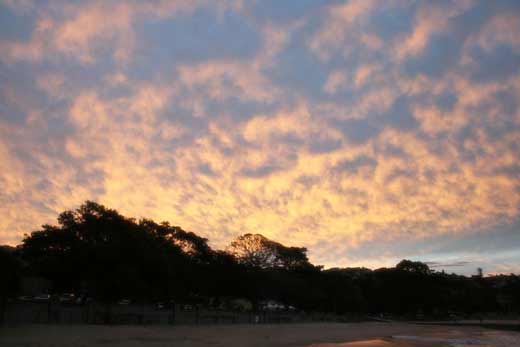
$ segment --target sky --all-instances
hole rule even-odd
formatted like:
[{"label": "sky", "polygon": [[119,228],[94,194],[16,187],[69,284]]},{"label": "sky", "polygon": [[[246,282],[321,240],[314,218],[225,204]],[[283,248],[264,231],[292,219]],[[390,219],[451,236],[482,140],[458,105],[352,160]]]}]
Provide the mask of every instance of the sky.
[{"label": "sky", "polygon": [[15,245],[44,223],[55,223],[59,212],[76,208],[86,200],[97,201],[127,216],[165,220],[208,238],[212,247],[224,249],[236,235],[255,232],[287,245],[308,247],[311,262],[329,267],[391,267],[404,258],[424,261],[437,270],[471,275],[481,266],[486,274],[520,272],[520,3],[516,1],[419,1],[407,0],[373,1],[266,0],[90,1],[0,0],[0,243]]}]

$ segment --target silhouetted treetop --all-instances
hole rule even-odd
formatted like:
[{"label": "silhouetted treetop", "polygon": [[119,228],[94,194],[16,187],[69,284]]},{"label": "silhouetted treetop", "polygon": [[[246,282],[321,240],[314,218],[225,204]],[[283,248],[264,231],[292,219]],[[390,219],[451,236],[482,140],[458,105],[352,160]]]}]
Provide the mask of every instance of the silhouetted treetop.
[{"label": "silhouetted treetop", "polygon": [[362,268],[334,268],[326,270],[309,262],[306,248],[286,246],[258,234],[244,234],[233,240],[225,251],[212,250],[207,239],[166,222],[158,223],[150,219],[135,220],[97,203],[86,200],[79,208],[61,213],[58,218],[58,225],[46,225],[26,236],[19,247],[0,247],[0,271],[3,275],[0,285],[0,298],[15,294],[21,275],[42,277],[51,282],[53,293],[76,293],[109,303],[123,298],[146,301],[152,300],[199,303],[206,299],[215,303],[226,298],[247,298],[256,309],[262,300],[275,300],[307,311],[346,312],[352,311],[369,313],[388,312],[400,314],[414,314],[420,311],[441,314],[457,311],[472,313],[484,310],[520,310],[520,281],[519,276],[471,277],[435,272],[422,262],[404,259],[393,268],[370,269]]},{"label": "silhouetted treetop", "polygon": [[417,261],[413,261],[405,259],[401,261],[396,265],[396,269],[408,272],[420,274],[425,274],[423,275],[430,274],[432,271],[428,266],[427,264]]},{"label": "silhouetted treetop", "polygon": [[287,247],[281,244],[271,240],[260,234],[244,234],[232,241],[227,250],[231,254],[236,258],[238,262],[252,268],[268,269],[271,268],[296,269],[313,268],[307,257],[307,249],[302,247]]},{"label": "silhouetted treetop", "polygon": [[206,262],[212,257],[214,252],[207,243],[207,239],[199,236],[192,232],[188,232],[177,226],[172,226],[167,222],[163,222],[158,224],[149,219],[141,219],[139,222],[139,226],[151,233],[159,237],[169,241],[180,248],[184,253],[202,262]]},{"label": "silhouetted treetop", "polygon": [[247,266],[257,268],[270,268],[275,266],[276,262],[276,257],[273,242],[262,235],[258,234],[245,234],[234,239],[226,250],[236,258],[238,262]]}]

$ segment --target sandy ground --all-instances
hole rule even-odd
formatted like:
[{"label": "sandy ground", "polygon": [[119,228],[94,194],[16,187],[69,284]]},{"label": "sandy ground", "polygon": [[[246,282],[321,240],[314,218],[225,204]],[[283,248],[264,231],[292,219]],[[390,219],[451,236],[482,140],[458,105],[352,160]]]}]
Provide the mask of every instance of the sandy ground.
[{"label": "sandy ground", "polygon": [[[153,347],[168,346],[180,347],[187,346],[193,347],[208,346],[242,347],[310,346],[320,343],[343,343],[351,341],[384,339],[395,335],[438,336],[455,333],[451,328],[436,326],[421,326],[398,323],[364,323],[322,324],[315,323],[311,324],[256,325],[200,326],[142,326],[42,325],[7,326],[0,328],[0,347],[19,346],[57,347],[74,346],[149,346]],[[380,341],[373,344],[348,344],[344,346],[411,346],[410,342],[402,341],[396,344]],[[472,327],[456,327],[456,333],[466,335],[480,334],[484,329]],[[438,343],[419,344],[421,346],[445,346]]]}]

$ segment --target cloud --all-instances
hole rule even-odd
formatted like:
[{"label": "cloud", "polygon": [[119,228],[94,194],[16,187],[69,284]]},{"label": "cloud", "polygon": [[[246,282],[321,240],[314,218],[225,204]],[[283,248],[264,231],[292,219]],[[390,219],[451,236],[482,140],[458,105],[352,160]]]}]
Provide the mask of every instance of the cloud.
[{"label": "cloud", "polygon": [[256,231],[285,244],[309,247],[311,261],[328,266],[393,266],[403,257],[449,265],[462,265],[455,270],[470,274],[475,263],[496,272],[513,269],[508,264],[518,260],[517,222],[520,209],[519,180],[520,96],[518,27],[515,22],[518,5],[489,6],[479,2],[419,4],[398,1],[387,4],[363,1],[283,5],[285,12],[268,4],[241,2],[190,2],[122,3],[90,1],[79,4],[6,3],[15,17],[26,24],[1,38],[0,76],[7,82],[0,87],[0,224],[0,242],[18,243],[24,233],[54,221],[59,212],[75,207],[87,199],[96,200],[130,216],[167,220],[209,238],[215,247],[224,247],[235,235]]},{"label": "cloud", "polygon": [[324,91],[330,94],[331,94],[335,93],[338,89],[340,87],[346,82],[346,75],[343,71],[339,70],[338,71],[334,71],[330,73],[323,87]]},{"label": "cloud", "polygon": [[322,59],[330,59],[329,51],[325,48],[330,45],[339,45],[347,36],[351,31],[355,31],[357,25],[364,20],[366,15],[376,6],[376,2],[370,0],[366,1],[356,0],[341,4],[336,4],[332,5],[327,9],[323,25],[309,43],[309,47],[313,51]]},{"label": "cloud", "polygon": [[471,8],[472,3],[467,1],[460,2],[446,7],[443,3],[425,3],[420,5],[414,18],[414,24],[411,32],[406,35],[402,44],[397,47],[396,52],[398,59],[403,59],[409,56],[415,56],[421,53],[427,46],[431,38],[435,35],[446,32],[449,28],[450,20]]},{"label": "cloud", "polygon": [[273,92],[276,92],[277,87],[272,85],[265,77],[251,69],[250,65],[244,63],[240,63],[223,61],[216,61],[198,65],[180,66],[178,71],[180,80],[189,88],[195,88],[200,87],[206,89],[209,97],[216,100],[221,100],[231,98],[239,93],[248,98],[253,100],[264,101],[271,101]]},{"label": "cloud", "polygon": [[53,41],[55,48],[64,55],[72,56],[84,63],[91,63],[95,61],[95,51],[101,48],[95,47],[100,43],[111,42],[116,45],[113,54],[114,58],[119,61],[124,61],[130,58],[134,40],[131,28],[133,12],[133,8],[126,4],[119,4],[112,6],[106,6],[101,3],[97,3],[82,9],[72,14],[71,18],[61,23],[54,34]]},{"label": "cloud", "polygon": [[425,262],[430,268],[451,267],[459,267],[468,265],[471,262],[467,261],[461,261],[449,262],[445,263],[434,261],[428,261],[430,262]]},{"label": "cloud", "polygon": [[[153,4],[136,2],[120,3],[97,1],[88,1],[76,6],[66,2],[58,2],[51,6],[41,9],[41,14],[29,42],[9,41],[0,42],[0,45],[7,53],[3,59],[10,62],[19,61],[38,61],[44,59],[53,59],[53,55],[57,53],[67,58],[71,58],[82,64],[91,64],[108,53],[117,63],[127,63],[133,58],[136,48],[135,26],[144,16],[153,21],[159,21],[185,14],[193,13],[197,9],[205,6],[214,11],[222,12],[228,9],[240,9],[240,1],[224,1],[218,4],[211,4],[205,1],[158,1]],[[7,5],[22,13],[28,11],[40,11],[35,3],[29,2],[12,3],[8,1]]]},{"label": "cloud", "polygon": [[365,168],[371,171],[377,166],[377,161],[372,158],[365,156],[359,156],[351,160],[343,160],[339,162],[335,167],[334,165],[334,170],[338,172],[345,172],[351,174],[356,174],[361,170]]}]

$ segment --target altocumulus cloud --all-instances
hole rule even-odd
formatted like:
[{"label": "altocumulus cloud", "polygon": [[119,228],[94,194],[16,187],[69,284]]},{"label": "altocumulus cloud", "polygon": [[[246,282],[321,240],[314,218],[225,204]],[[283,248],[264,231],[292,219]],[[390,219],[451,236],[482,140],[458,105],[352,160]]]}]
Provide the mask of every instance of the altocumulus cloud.
[{"label": "altocumulus cloud", "polygon": [[520,5],[515,1],[386,2],[366,1],[324,2],[174,1],[138,2],[84,1],[80,3],[2,0],[0,10],[0,243],[16,244],[28,232],[55,220],[58,212],[75,207],[87,199],[96,200],[129,215],[170,221],[209,238],[215,247],[224,247],[234,236],[248,232],[260,233],[284,243],[309,247],[312,261],[329,266],[387,266],[406,256],[468,273],[479,265],[492,272],[520,271],[519,217],[520,205],[520,109]]}]

